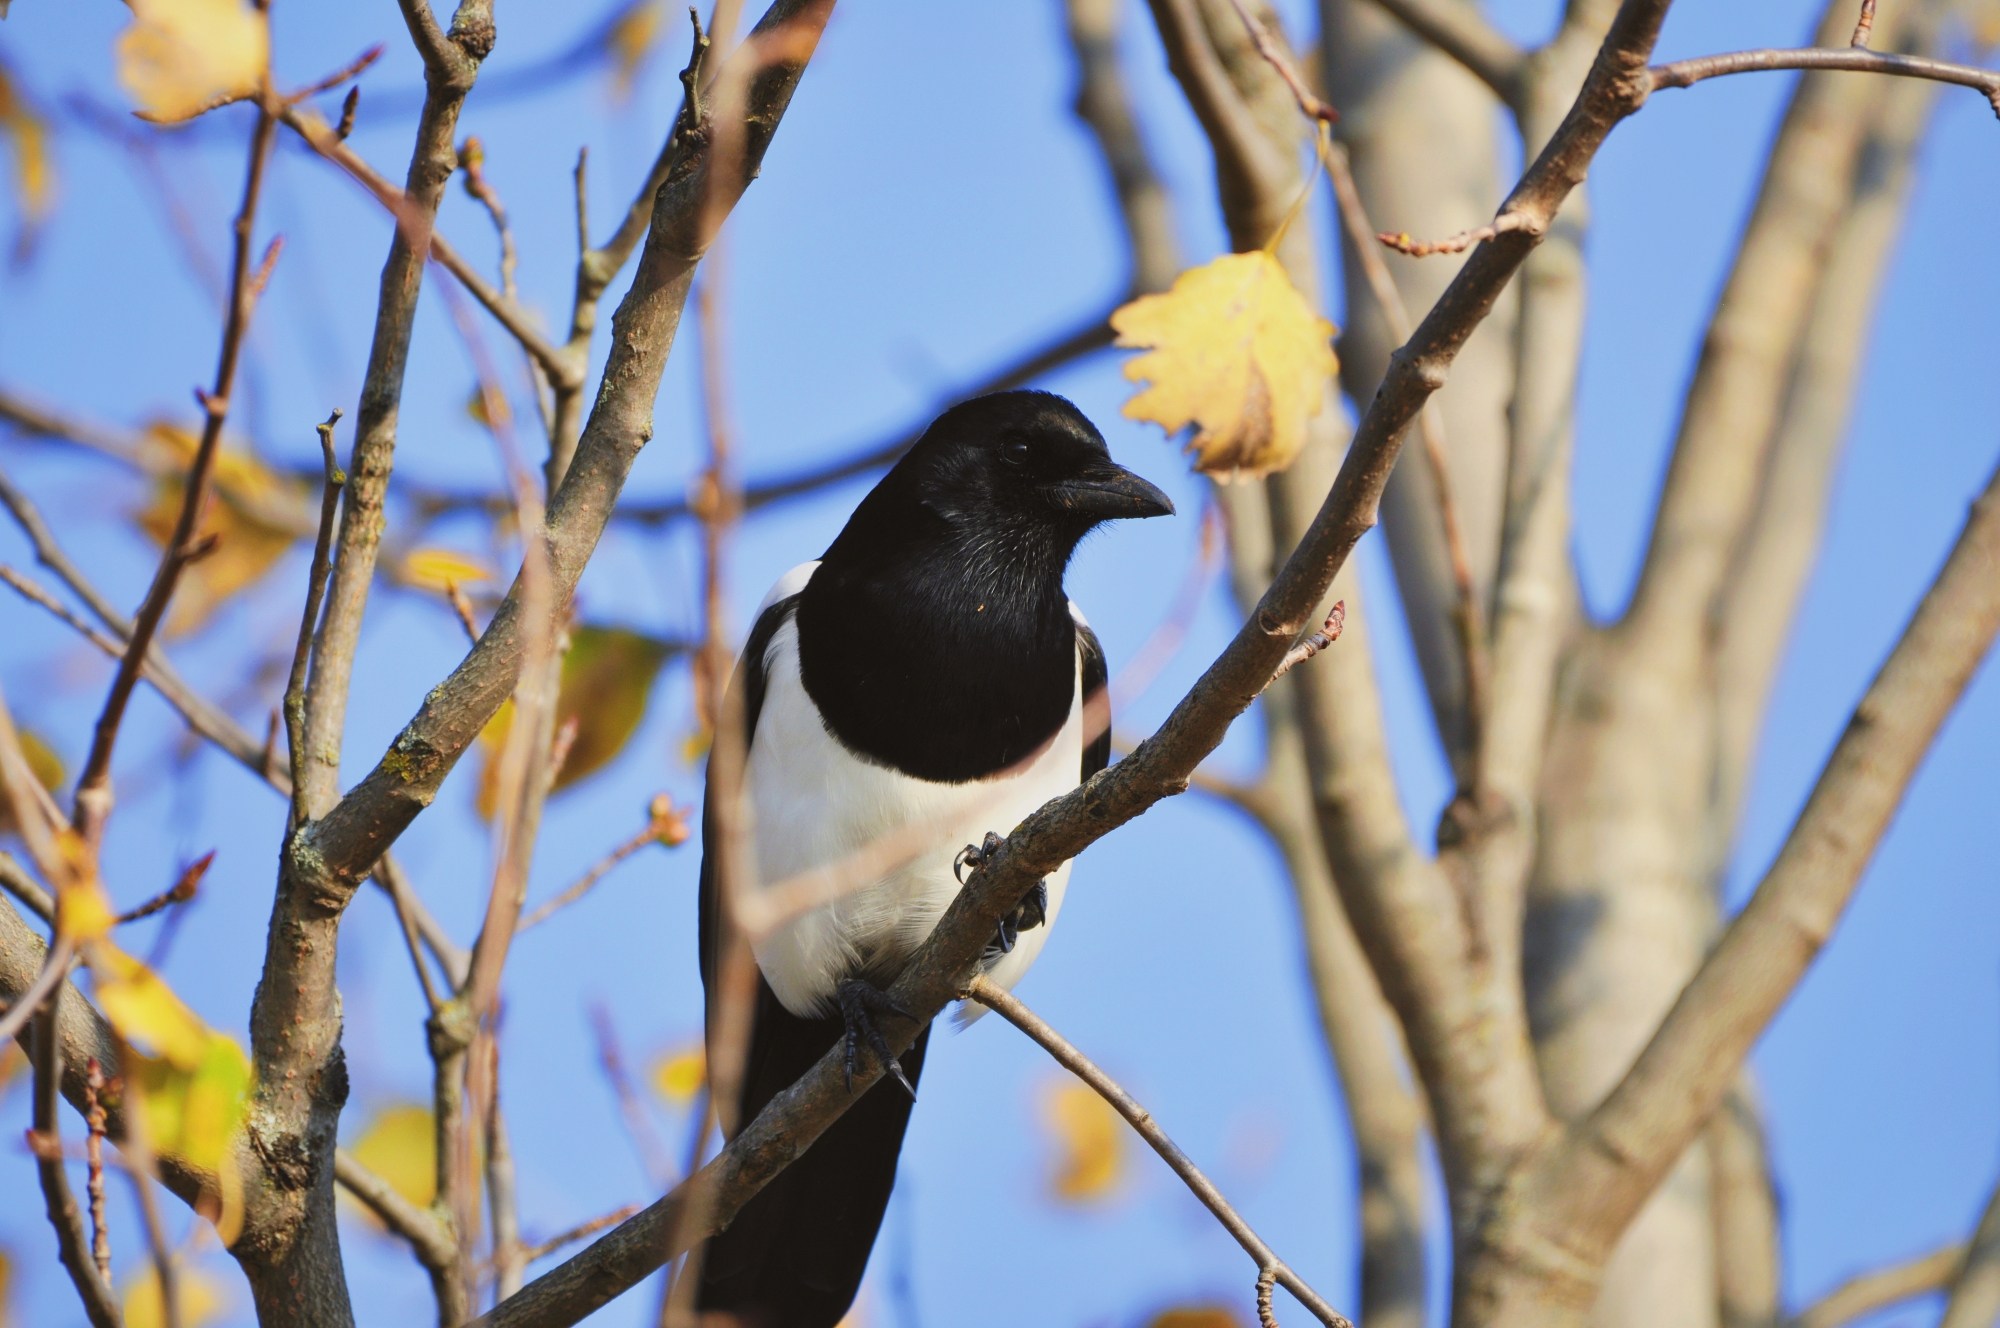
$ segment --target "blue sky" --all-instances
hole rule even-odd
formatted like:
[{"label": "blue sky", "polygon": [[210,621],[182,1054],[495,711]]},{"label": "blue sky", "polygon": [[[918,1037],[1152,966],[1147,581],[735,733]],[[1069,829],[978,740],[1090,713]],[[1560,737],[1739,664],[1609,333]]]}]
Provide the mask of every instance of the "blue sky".
[{"label": "blue sky", "polygon": [[[1124,284],[1120,233],[1098,159],[1067,110],[1072,78],[1057,4],[949,5],[843,4],[726,242],[730,392],[751,477],[842,454],[921,419],[943,395],[1107,305]],[[1946,730],[1834,943],[1758,1051],[1789,1225],[1786,1279],[1793,1298],[1968,1230],[2000,1161],[2000,881],[1980,831],[1993,820],[2000,691],[1989,665]],[[1338,1304],[1353,1304],[1353,1179],[1332,1072],[1316,1034],[1286,887],[1268,847],[1230,811],[1191,794],[1109,837],[1079,863],[1059,935],[1020,994],[1141,1097],[1281,1253]],[[1990,246],[1969,243],[2000,209],[2000,135],[1976,94],[1946,93],[1870,353],[1822,561],[1781,679],[1730,892],[1748,892],[2000,451],[1991,323],[2000,283]],[[870,1325],[1135,1325],[1166,1303],[1215,1298],[1247,1311],[1252,1268],[1161,1167],[1142,1159],[1116,1200],[1082,1210],[1051,1205],[1041,1099],[1059,1072],[1011,1029],[992,1019],[935,1047],[869,1289]],[[1790,82],[1757,75],[1663,95],[1615,134],[1593,170],[1592,303],[1580,409],[1576,548],[1593,608],[1615,611],[1635,572],[1685,380]],[[595,1063],[585,1010],[608,1003],[635,1062],[697,1034],[692,849],[648,852],[518,948],[509,971],[505,1085],[531,1237],[651,1195]],[[190,416],[189,388],[212,374],[218,312],[135,157],[67,112],[55,144],[63,199],[34,264],[0,275],[0,382],[115,422]],[[263,942],[282,807],[216,754],[186,754],[177,722],[148,693],[124,736],[107,873],[122,899],[152,894],[184,857],[220,850],[165,966],[176,987],[218,1027],[242,1034]],[[269,456],[306,464],[329,406],[354,409],[389,227],[377,207],[290,143],[280,144],[262,229],[288,239],[253,337],[236,418]],[[587,143],[598,234],[625,205],[674,110],[686,36],[676,28],[629,102],[614,102],[600,73],[517,99],[473,94],[464,117],[516,222],[524,297],[559,321],[572,277],[571,165]],[[1101,355],[1049,379],[1102,425],[1117,456],[1170,490],[1184,516],[1109,530],[1084,547],[1070,580],[1118,666],[1154,632],[1194,555],[1201,489],[1156,430],[1122,421],[1116,357]],[[626,755],[552,804],[530,897],[550,895],[638,824],[651,794],[697,795],[685,674],[669,672]],[[420,1002],[387,907],[365,891],[344,924],[341,960],[354,1118],[426,1091]],[[280,76],[303,83],[378,40],[391,52],[366,79],[355,147],[393,177],[404,169],[419,71],[393,4],[306,7],[276,0]],[[0,435],[0,457],[116,601],[137,603],[154,556],[125,519],[143,486],[107,464]],[[346,744],[356,779],[463,648],[437,603],[384,587],[372,601]],[[433,291],[419,309],[397,472],[426,484],[489,485],[498,478],[493,445],[463,413],[473,371]],[[44,614],[0,599],[0,680],[20,717],[77,762],[109,672]],[[20,0],[0,32],[0,54],[46,104],[80,94],[122,111],[109,54],[124,8]],[[1134,3],[1126,56],[1146,134],[1174,191],[1185,252],[1198,262],[1224,247],[1205,146]],[[580,592],[585,617],[681,635],[694,624],[695,547],[687,537],[616,531]],[[1376,541],[1363,545],[1399,778],[1415,824],[1431,825],[1448,789]],[[402,842],[402,856],[441,917],[469,938],[491,870],[467,766]],[[220,267],[248,122],[223,111],[159,153],[207,261]],[[24,1151],[0,1143],[0,1243],[20,1260],[16,1313],[39,1326],[83,1321],[57,1268]],[[738,628],[775,575],[822,548],[864,488],[857,483],[753,519],[732,554],[731,599]],[[249,656],[297,630],[297,556],[176,656],[215,693],[236,687]],[[1814,15],[1800,0],[1743,6],[1684,0],[1665,30],[1662,58],[1802,40]],[[702,453],[692,337],[676,350],[630,495],[678,495]],[[345,1252],[363,1322],[426,1321],[427,1283],[398,1248],[354,1225]],[[503,7],[488,80],[566,47],[600,21],[597,9]],[[1188,645],[1119,724],[1144,732],[1235,626],[1219,586],[1201,606]],[[441,227],[484,264],[494,252],[483,215],[454,187]],[[1546,30],[1549,4],[1506,0],[1495,17],[1524,40]],[[651,1286],[608,1307],[594,1323],[650,1323]],[[141,1248],[123,1197],[113,1211],[121,1271]],[[234,1323],[250,1322],[247,1292],[212,1247],[201,1258],[234,1286]],[[1258,757],[1248,725],[1215,759],[1247,771]],[[0,1099],[6,1137],[26,1126],[26,1094]],[[470,526],[445,526],[438,538],[480,548]],[[242,707],[254,726],[272,694],[265,685]],[[31,562],[10,526],[0,560]],[[1312,31],[1307,5],[1290,4],[1294,37]]]}]

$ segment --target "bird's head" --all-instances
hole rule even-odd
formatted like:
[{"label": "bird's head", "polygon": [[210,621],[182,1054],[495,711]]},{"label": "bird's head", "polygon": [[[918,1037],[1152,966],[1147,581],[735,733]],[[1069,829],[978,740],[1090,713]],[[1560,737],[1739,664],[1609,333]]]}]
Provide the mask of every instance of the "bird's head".
[{"label": "bird's head", "polygon": [[1047,533],[1061,546],[1064,556],[1085,533],[1104,521],[1173,514],[1173,503],[1158,487],[1114,462],[1098,429],[1069,400],[1043,391],[1011,391],[979,397],[954,406],[935,420],[897,469],[906,491],[926,508],[955,525]]}]

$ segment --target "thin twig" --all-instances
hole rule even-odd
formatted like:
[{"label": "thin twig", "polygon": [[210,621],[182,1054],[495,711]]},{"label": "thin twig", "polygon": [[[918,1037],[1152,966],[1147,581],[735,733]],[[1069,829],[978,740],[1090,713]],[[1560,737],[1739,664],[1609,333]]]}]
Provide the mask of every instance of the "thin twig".
[{"label": "thin twig", "polygon": [[[61,1144],[58,1106],[61,1076],[61,1048],[56,1025],[56,1003],[52,1000],[37,1018],[35,1031],[33,1128],[27,1137],[35,1156],[47,1214],[57,1236],[60,1259],[77,1290],[92,1328],[121,1328],[121,1317],[108,1280],[86,1242],[81,1215],[69,1185]],[[101,1210],[102,1166],[92,1165],[92,1210],[95,1217]]]},{"label": "thin twig", "polygon": [[260,101],[242,201],[234,223],[234,259],[230,299],[213,390],[199,396],[205,411],[204,431],[188,473],[181,508],[148,593],[134,619],[131,634],[94,732],[91,750],[77,784],[73,821],[88,846],[98,845],[111,807],[110,764],[115,741],[156,632],[196,546],[197,531],[205,509],[240,352],[254,304],[251,264],[252,233],[276,123],[269,106]]},{"label": "thin twig", "polygon": [[1049,1025],[1006,990],[979,973],[965,986],[964,997],[985,1005],[1008,1020],[1097,1093],[1141,1135],[1258,1265],[1260,1314],[1269,1325],[1269,1285],[1273,1281],[1284,1286],[1322,1322],[1332,1328],[1353,1328],[1347,1319],[1332,1308],[1263,1242],[1214,1186],[1136,1100]]},{"label": "thin twig", "polygon": [[517,301],[516,274],[518,262],[514,239],[507,213],[495,189],[484,173],[484,150],[482,141],[475,136],[468,138],[459,151],[460,166],[465,175],[465,187],[467,194],[482,205],[488,213],[496,230],[500,247],[500,265],[501,293],[507,301]]},{"label": "thin twig", "polygon": [[161,1300],[163,1328],[181,1328],[182,1318],[178,1292],[179,1276],[171,1243],[153,1186],[155,1179],[152,1150],[146,1136],[141,1112],[133,1112],[128,1119],[128,1126],[122,1149],[127,1162],[126,1172],[133,1186],[158,1283]]},{"label": "thin twig", "polygon": [[1911,1259],[1850,1278],[1792,1318],[1789,1328],[1841,1328],[1857,1319],[1906,1300],[1949,1289],[1964,1264],[1967,1246],[1964,1242],[1952,1244]]},{"label": "thin twig", "polygon": [[53,925],[55,918],[55,900],[11,855],[0,850],[0,888],[4,888],[45,923]]},{"label": "thin twig", "polygon": [[657,1184],[669,1174],[664,1151],[629,1075],[610,1010],[599,1002],[589,1007],[588,1016],[597,1047],[599,1066],[618,1103],[628,1137],[638,1153],[649,1181]]},{"label": "thin twig", "polygon": [[650,820],[645,828],[610,851],[573,884],[558,895],[538,906],[524,917],[515,929],[517,935],[537,925],[559,910],[573,903],[588,892],[607,874],[626,859],[649,844],[657,842],[670,847],[680,845],[690,837],[689,827],[674,806],[670,796],[663,794],[655,798],[649,810]]},{"label": "thin twig", "polygon": [[116,921],[121,924],[140,920],[173,905],[186,903],[195,897],[200,883],[213,861],[216,851],[211,850],[184,869],[169,888],[134,908],[119,915]]},{"label": "thin twig", "polygon": [[1538,223],[1526,213],[1503,211],[1493,222],[1437,241],[1421,241],[1413,239],[1407,232],[1394,233],[1380,232],[1375,237],[1379,243],[1412,257],[1460,253],[1476,245],[1515,231],[1534,231]]},{"label": "thin twig", "polygon": [[1967,87],[1982,92],[1993,103],[1996,115],[2000,115],[2000,72],[1918,56],[1878,52],[1867,49],[1798,48],[1794,49],[1762,49],[1692,58],[1649,68],[1652,89],[1684,88],[1708,79],[1738,73],[1783,70],[1840,70],[1924,79]]},{"label": "thin twig", "polygon": [[109,1284],[111,1265],[110,1246],[106,1216],[103,1159],[103,1145],[106,1135],[106,1114],[102,1101],[106,1080],[99,1062],[93,1057],[87,1063],[86,1091],[87,1157],[87,1194],[92,1230],[92,1258],[99,1275]]},{"label": "thin twig", "polygon": [[615,1225],[639,1211],[639,1205],[629,1205],[580,1224],[536,1245],[525,1247],[521,1252],[523,1263],[531,1263],[574,1243]]},{"label": "thin twig", "polygon": [[292,788],[292,824],[302,824],[308,817],[305,774],[306,750],[305,692],[309,661],[318,626],[330,565],[330,553],[340,496],[347,479],[337,462],[332,432],[343,413],[336,407],[325,422],[316,426],[323,455],[324,472],[320,518],[308,576],[307,594],[283,702],[283,712],[287,731],[290,780]]},{"label": "thin twig", "polygon": [[1851,47],[1864,49],[1868,47],[1874,23],[1876,7],[1876,0],[1861,0],[1859,16],[1850,41]]},{"label": "thin twig", "polygon": [[283,100],[288,104],[295,104],[315,95],[332,89],[358,76],[377,61],[386,49],[385,45],[377,44],[368,48],[347,65],[303,89],[286,95]]},{"label": "thin twig", "polygon": [[1302,113],[1312,120],[1330,124],[1341,118],[1337,110],[1310,91],[1300,73],[1243,0],[1231,0],[1234,9],[1247,30],[1258,53],[1274,70],[1292,94]]},{"label": "thin twig", "polygon": [[1344,628],[1346,613],[1344,599],[1333,605],[1321,628],[1304,638],[1287,653],[1272,676],[1273,682],[1296,666],[1312,658],[1338,640]]}]

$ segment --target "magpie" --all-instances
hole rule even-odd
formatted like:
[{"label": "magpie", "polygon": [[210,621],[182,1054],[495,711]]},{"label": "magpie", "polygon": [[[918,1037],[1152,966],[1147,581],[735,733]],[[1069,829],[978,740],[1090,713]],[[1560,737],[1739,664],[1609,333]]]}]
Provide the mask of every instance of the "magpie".
[{"label": "magpie", "polygon": [[[850,1075],[858,1042],[869,1043],[901,1086],[867,1093],[707,1244],[697,1306],[734,1315],[745,1328],[833,1328],[854,1301],[890,1192],[931,1029],[926,1027],[899,1061],[890,1057],[873,1018],[896,1009],[883,992],[959,891],[962,871],[1023,818],[1108,765],[1109,728],[1086,730],[1085,701],[1107,685],[1103,648],[1063,588],[1064,569],[1082,537],[1104,521],[1172,514],[1174,505],[1157,487],[1113,462],[1101,434],[1070,401],[1042,391],[1011,391],[968,400],[943,413],[859,505],[823,556],[784,575],[761,606],[730,685],[741,697],[747,748],[742,787],[757,880],[767,884],[834,864],[887,835],[912,846],[901,864],[754,943],[759,980],[738,1118],[744,1124],[844,1038]],[[1034,962],[1061,907],[1070,867],[1066,862],[999,925],[982,961],[991,979],[1010,989]],[[713,1037],[721,912],[714,875],[714,776],[711,770],[700,889],[700,963]]]}]

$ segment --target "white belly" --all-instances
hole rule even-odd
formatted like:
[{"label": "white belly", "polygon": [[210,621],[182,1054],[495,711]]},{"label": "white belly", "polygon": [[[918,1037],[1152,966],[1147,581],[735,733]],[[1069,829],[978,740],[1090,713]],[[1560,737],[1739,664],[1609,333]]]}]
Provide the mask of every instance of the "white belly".
[{"label": "white belly", "polygon": [[[920,780],[854,756],[827,731],[805,691],[798,667],[796,623],[788,621],[775,633],[768,652],[767,688],[748,758],[747,775],[758,877],[766,885],[833,866],[891,835],[905,850],[893,856],[897,864],[846,895],[785,924],[752,948],[765,978],[786,1008],[801,1017],[828,1014],[839,983],[865,973],[893,969],[927,937],[959,889],[952,863],[963,846],[980,843],[988,830],[1004,836],[1042,804],[1078,786],[1082,750],[1082,706],[1077,698],[1063,727],[1026,767],[1002,778],[953,785]],[[1047,926],[1020,933],[1018,944],[989,974],[1008,989],[1030,968],[1059,912],[1069,871],[1068,862],[1048,878]]]}]

